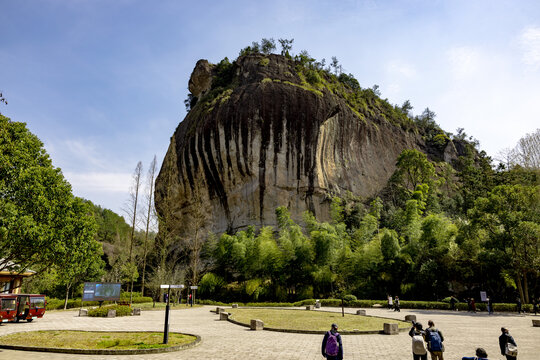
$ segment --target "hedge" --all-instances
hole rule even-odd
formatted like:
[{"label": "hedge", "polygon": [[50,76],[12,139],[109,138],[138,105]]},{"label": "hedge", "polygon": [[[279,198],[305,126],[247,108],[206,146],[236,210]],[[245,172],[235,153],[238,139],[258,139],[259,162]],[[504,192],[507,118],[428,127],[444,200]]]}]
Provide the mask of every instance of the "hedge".
[{"label": "hedge", "polygon": [[[414,301],[400,300],[400,307],[403,309],[422,309],[451,310],[451,305],[445,302],[423,301]],[[315,304],[316,299],[306,299],[294,303],[286,302],[276,302],[244,303],[234,302],[240,306],[257,307],[298,307]],[[344,302],[345,307],[360,308],[366,308],[373,307],[376,303],[383,307],[387,307],[387,300],[351,300]],[[510,303],[493,303],[494,312],[517,312],[516,304]],[[341,299],[320,299],[321,306],[329,307],[341,307]],[[203,305],[229,306],[233,303],[226,303],[210,300],[200,300],[199,303]],[[459,310],[467,311],[467,303],[457,303],[455,307]],[[476,303],[476,307],[477,311],[487,311],[485,303]],[[522,306],[522,310],[526,312],[532,312],[532,304],[526,304]]]},{"label": "hedge", "polygon": [[[64,309],[64,299],[46,298],[47,303],[46,308],[47,310]],[[69,299],[67,305],[67,309],[77,308],[81,307],[81,298],[77,299]],[[150,297],[143,297],[139,295],[138,297],[133,296],[133,303],[144,303],[151,302],[154,300]],[[84,306],[99,306],[99,302],[95,301],[84,301]],[[129,293],[127,299],[122,295],[120,301],[124,302],[125,301],[129,301]],[[109,304],[114,304],[114,302],[106,301],[102,303],[106,305]]]},{"label": "hedge", "polygon": [[131,307],[123,305],[113,305],[111,306],[106,306],[98,308],[90,309],[88,312],[88,316],[95,317],[107,317],[108,315],[108,311],[111,310],[116,310],[116,315],[117,317],[122,316],[129,316],[133,313]]}]

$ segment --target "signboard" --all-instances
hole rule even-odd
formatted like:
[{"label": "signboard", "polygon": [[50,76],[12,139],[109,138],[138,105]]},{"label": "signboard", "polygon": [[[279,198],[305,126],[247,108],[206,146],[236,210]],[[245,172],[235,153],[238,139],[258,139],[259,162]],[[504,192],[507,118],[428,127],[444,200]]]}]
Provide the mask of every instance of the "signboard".
[{"label": "signboard", "polygon": [[108,283],[84,282],[83,296],[82,301],[117,301],[120,299],[121,285],[120,283]]},{"label": "signboard", "polygon": [[487,295],[485,291],[480,291],[480,297],[482,302],[487,302]]},{"label": "signboard", "polygon": [[194,289],[198,289],[198,286],[192,286],[189,288]]},{"label": "signboard", "polygon": [[184,288],[184,285],[162,285],[164,284],[160,285],[160,288],[165,289],[169,288],[173,289],[177,288],[181,289]]}]

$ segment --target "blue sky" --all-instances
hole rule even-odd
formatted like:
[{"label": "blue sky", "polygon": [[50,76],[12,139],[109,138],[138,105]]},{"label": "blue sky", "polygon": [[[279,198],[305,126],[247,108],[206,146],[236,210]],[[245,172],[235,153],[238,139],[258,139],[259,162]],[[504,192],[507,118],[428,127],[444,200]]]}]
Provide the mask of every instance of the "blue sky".
[{"label": "blue sky", "polygon": [[481,148],[494,158],[502,148],[513,147],[522,136],[540,128],[540,2],[532,1],[244,1],[33,0],[0,0],[0,89],[10,104],[0,104],[2,113],[16,121],[23,121],[43,141],[56,166],[60,167],[76,194],[119,213],[128,196],[131,175],[139,159],[146,169],[155,154],[160,166],[176,126],[184,118],[188,79],[197,60],[203,58],[215,63],[225,57],[236,58],[240,49],[262,38],[294,38],[293,54],[305,49],[316,59],[337,57],[347,73],[352,73],[364,88],[379,84],[382,96],[397,104],[410,100],[417,115],[427,106],[437,114],[437,121],[443,129],[453,132],[460,127],[480,141]]}]

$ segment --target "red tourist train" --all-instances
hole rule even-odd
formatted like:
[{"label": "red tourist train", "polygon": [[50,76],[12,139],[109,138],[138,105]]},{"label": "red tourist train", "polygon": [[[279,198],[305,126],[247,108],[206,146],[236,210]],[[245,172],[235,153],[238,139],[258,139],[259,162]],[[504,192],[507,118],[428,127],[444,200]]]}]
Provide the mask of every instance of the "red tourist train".
[{"label": "red tourist train", "polygon": [[45,312],[46,302],[44,295],[34,294],[0,294],[0,318],[2,322],[19,322],[21,319],[30,322],[38,318],[42,318]]}]

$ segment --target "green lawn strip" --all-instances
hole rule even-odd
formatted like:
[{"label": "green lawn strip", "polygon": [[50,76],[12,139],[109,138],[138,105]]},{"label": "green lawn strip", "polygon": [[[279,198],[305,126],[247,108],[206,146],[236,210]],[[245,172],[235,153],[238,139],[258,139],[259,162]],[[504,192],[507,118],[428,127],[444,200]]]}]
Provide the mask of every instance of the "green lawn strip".
[{"label": "green lawn strip", "polygon": [[227,309],[232,315],[232,319],[238,322],[250,325],[251,319],[258,319],[263,321],[265,327],[279,329],[323,331],[330,329],[331,323],[337,323],[340,331],[374,331],[383,330],[384,324],[389,322],[398,323],[399,328],[406,328],[410,327],[410,323],[393,319],[347,314],[343,318],[341,313],[335,312],[312,311],[302,310],[274,309],[248,309]]},{"label": "green lawn strip", "polygon": [[155,332],[93,332],[64,330],[51,330],[47,331],[42,331],[24,332],[11,334],[0,337],[0,345],[11,345],[28,346],[30,338],[33,346],[49,348],[93,349],[125,350],[130,349],[145,349],[169,347],[187,344],[196,341],[196,336],[173,333],[169,333],[169,337],[168,344],[162,344],[163,340],[163,333]]}]

